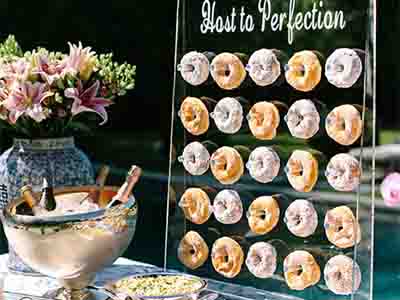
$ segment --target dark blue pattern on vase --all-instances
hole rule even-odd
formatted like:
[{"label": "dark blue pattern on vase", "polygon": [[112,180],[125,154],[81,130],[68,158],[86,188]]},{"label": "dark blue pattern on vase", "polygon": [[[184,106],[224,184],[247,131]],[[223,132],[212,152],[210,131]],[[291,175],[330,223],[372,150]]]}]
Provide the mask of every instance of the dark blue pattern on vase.
[{"label": "dark blue pattern on vase", "polygon": [[[83,152],[74,146],[73,138],[65,138],[61,139],[39,140],[15,140],[14,145],[0,156],[0,208],[2,208],[10,201],[20,196],[19,191],[21,187],[27,184],[31,184],[34,190],[39,191],[45,176],[52,181],[53,186],[57,187],[87,185],[94,184],[94,174],[91,162]],[[16,255],[14,251],[10,247],[9,269],[20,272],[33,272]]]}]

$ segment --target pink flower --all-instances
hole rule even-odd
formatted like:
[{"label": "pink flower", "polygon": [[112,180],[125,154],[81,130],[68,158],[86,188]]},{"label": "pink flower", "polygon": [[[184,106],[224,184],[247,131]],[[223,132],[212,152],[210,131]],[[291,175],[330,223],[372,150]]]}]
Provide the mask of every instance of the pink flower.
[{"label": "pink flower", "polygon": [[100,84],[98,80],[91,86],[85,90],[83,88],[82,82],[78,80],[78,88],[70,88],[66,89],[64,93],[65,97],[74,99],[74,101],[72,105],[71,112],[73,116],[83,112],[94,112],[101,116],[103,120],[100,125],[107,123],[108,117],[105,107],[107,107],[113,103],[111,100],[105,98],[99,97],[95,97],[97,96]]},{"label": "pink flower", "polygon": [[6,100],[2,103],[5,108],[9,111],[9,116],[10,122],[15,124],[19,118],[23,115],[27,115],[37,122],[43,121],[47,116],[45,110],[41,104],[43,100],[52,95],[52,93],[47,89],[46,84],[40,83],[39,82],[33,83],[28,81],[24,82],[16,82],[14,86]]},{"label": "pink flower", "polygon": [[44,80],[50,85],[51,85],[61,77],[61,74],[63,70],[63,66],[62,65],[55,62],[50,62],[49,58],[46,55],[40,54],[35,57],[35,64],[36,66],[32,72],[33,73],[35,74],[39,74],[42,78]]},{"label": "pink flower", "polygon": [[25,58],[21,58],[11,63],[3,64],[2,64],[0,68],[0,78],[4,80],[5,80],[6,84],[9,85],[13,83],[13,81],[18,80],[24,81],[28,79],[29,75],[30,75],[31,65]]},{"label": "pink flower", "polygon": [[64,66],[63,75],[71,74],[69,75],[75,76],[79,75],[82,80],[88,80],[94,70],[96,61],[95,56],[95,52],[91,51],[90,47],[83,48],[81,41],[78,46],[73,44],[69,43],[70,51],[69,55],[65,59],[63,62],[63,68]]},{"label": "pink flower", "polygon": [[386,205],[390,207],[399,206],[400,204],[400,173],[391,173],[384,179],[381,185],[381,194],[383,198]]}]

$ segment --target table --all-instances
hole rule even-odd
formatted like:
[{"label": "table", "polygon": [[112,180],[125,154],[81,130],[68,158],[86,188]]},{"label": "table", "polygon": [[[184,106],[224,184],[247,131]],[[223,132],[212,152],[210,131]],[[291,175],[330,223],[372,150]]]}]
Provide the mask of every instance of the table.
[{"label": "table", "polygon": [[[6,300],[20,300],[22,296],[13,296],[12,293],[27,294],[32,296],[43,297],[47,292],[52,291],[60,287],[56,280],[43,276],[31,276],[19,275],[8,273],[5,278],[4,291],[7,292]],[[219,294],[218,300],[304,300],[297,297],[268,292],[249,287],[245,287],[240,285],[220,282],[212,280],[208,280],[208,290]],[[119,258],[112,266],[105,269],[96,275],[94,285],[98,286],[102,286],[107,282],[111,280],[115,280],[125,276],[140,273],[148,273],[162,271],[161,268],[148,264],[130,260],[125,258]],[[6,266],[8,255],[0,255],[0,275],[7,273],[7,266]],[[96,296],[96,300],[104,300],[108,298],[104,295]]]},{"label": "table", "polygon": [[[43,276],[27,276],[8,273],[7,268],[7,263],[8,255],[6,254],[0,256],[0,275],[5,276],[4,289],[5,292],[27,294],[40,297],[45,295],[48,292],[56,289],[60,287],[55,279],[53,279]],[[147,264],[134,261],[124,258],[119,258],[111,267],[107,268],[102,272],[97,274],[95,281],[95,285],[100,286],[104,284],[105,282],[122,277],[126,275],[133,274],[136,270],[139,272],[153,272],[159,270],[157,267]]]}]

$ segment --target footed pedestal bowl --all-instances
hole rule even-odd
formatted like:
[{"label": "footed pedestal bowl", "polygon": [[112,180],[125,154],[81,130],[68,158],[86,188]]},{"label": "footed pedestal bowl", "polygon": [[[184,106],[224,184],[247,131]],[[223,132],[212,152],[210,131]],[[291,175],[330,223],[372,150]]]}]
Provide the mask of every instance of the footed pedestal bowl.
[{"label": "footed pedestal bowl", "polygon": [[[7,239],[23,261],[37,272],[52,278],[56,278],[63,287],[60,298],[76,300],[87,299],[91,295],[86,289],[91,283],[97,272],[110,265],[126,250],[133,237],[135,231],[137,218],[137,203],[132,195],[127,204],[122,204],[106,209],[105,208],[117,191],[117,187],[105,186],[101,194],[99,203],[102,208],[91,212],[49,217],[41,217],[15,214],[16,207],[23,203],[23,199],[16,199],[12,201],[3,209],[2,220]],[[83,187],[55,189],[56,201],[74,201],[85,198],[94,187],[90,186]]]}]

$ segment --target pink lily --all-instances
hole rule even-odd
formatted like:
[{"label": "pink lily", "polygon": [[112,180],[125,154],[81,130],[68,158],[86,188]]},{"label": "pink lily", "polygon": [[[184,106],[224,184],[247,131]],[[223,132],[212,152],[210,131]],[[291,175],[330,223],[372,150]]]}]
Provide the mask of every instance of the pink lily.
[{"label": "pink lily", "polygon": [[69,75],[75,76],[79,73],[80,77],[84,80],[88,80],[94,69],[95,65],[95,52],[91,51],[90,47],[83,48],[82,44],[80,41],[77,47],[75,44],[68,43],[70,48],[70,52],[68,56],[64,59],[63,64],[64,69],[62,75],[71,74]]},{"label": "pink lily", "polygon": [[23,58],[21,58],[11,63],[2,65],[0,69],[0,78],[7,80],[5,81],[9,83],[10,83],[15,80],[25,80],[29,77],[31,66],[31,64]]},{"label": "pink lily", "polygon": [[20,117],[25,114],[30,117],[37,122],[41,122],[47,117],[46,112],[42,105],[42,101],[53,94],[47,89],[46,84],[38,82],[34,83],[27,81],[25,82],[16,82],[10,94],[5,101],[2,102],[3,106],[9,111],[9,118],[11,123],[15,124]]},{"label": "pink lily", "polygon": [[64,93],[65,97],[74,99],[74,101],[72,105],[71,112],[73,116],[83,112],[94,112],[101,116],[103,120],[100,125],[106,124],[108,117],[107,111],[104,109],[114,103],[110,100],[105,98],[100,97],[96,97],[98,93],[100,83],[101,82],[97,81],[91,86],[85,90],[83,88],[82,82],[78,81],[78,88],[67,88]]},{"label": "pink lily", "polygon": [[45,55],[37,55],[35,58],[35,64],[36,66],[32,73],[37,74],[39,74],[42,78],[44,80],[50,85],[51,85],[60,78],[61,74],[63,70],[63,66],[59,64],[52,62],[50,62],[49,58]]}]

